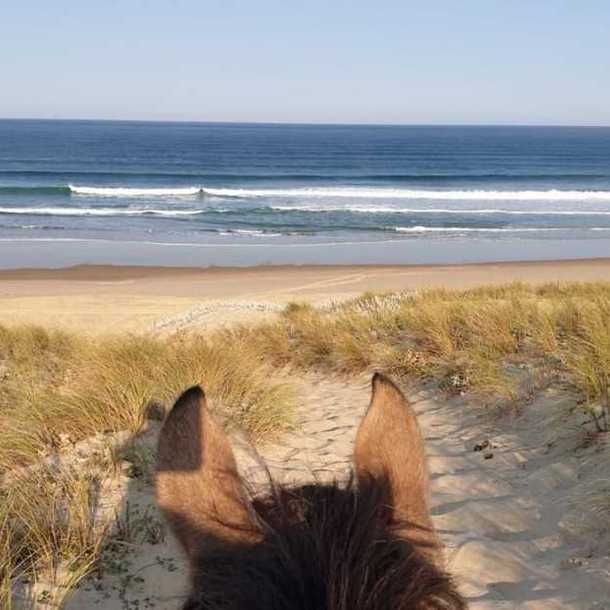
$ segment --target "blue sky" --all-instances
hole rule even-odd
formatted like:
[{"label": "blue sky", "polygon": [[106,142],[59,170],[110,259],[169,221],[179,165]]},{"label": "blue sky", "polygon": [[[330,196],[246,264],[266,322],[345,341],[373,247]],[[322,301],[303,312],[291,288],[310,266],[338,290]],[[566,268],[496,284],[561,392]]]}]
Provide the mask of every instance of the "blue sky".
[{"label": "blue sky", "polygon": [[610,124],[610,1],[508,0],[333,1],[135,0],[4,0],[0,20],[0,117],[18,117],[310,122],[533,124]]}]

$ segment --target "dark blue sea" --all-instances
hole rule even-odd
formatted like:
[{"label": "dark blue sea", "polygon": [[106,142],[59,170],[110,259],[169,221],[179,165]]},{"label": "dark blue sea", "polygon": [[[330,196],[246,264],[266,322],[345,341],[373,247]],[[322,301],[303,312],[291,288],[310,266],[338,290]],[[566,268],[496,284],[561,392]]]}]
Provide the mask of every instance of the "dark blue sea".
[{"label": "dark blue sea", "polygon": [[492,252],[495,244],[528,249],[534,242],[543,249],[545,240],[565,243],[565,252],[586,241],[596,253],[610,236],[610,128],[383,126],[0,120],[0,241],[7,243],[52,243],[61,249],[61,244],[101,242],[213,248],[261,245],[315,248],[321,263],[335,246],[387,243],[398,253],[401,244],[433,243],[442,249],[457,241],[462,245],[486,243],[486,251]]}]

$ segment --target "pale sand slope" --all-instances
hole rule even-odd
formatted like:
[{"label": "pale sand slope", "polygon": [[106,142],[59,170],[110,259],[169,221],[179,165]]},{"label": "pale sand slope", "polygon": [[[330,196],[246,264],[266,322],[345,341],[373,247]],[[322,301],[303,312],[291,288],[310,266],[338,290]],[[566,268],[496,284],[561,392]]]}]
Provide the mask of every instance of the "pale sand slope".
[{"label": "pale sand slope", "polygon": [[210,269],[183,268],[84,266],[55,270],[0,270],[0,324],[25,322],[70,328],[91,333],[151,330],[159,320],[170,328],[174,319],[178,327],[185,325],[209,328],[221,323],[262,319],[291,300],[306,300],[317,303],[354,297],[367,290],[382,291],[409,290],[432,286],[461,288],[488,283],[501,283],[517,280],[532,282],[610,280],[610,259],[549,262],[500,263],[442,266],[290,266]]},{"label": "pale sand slope", "polygon": [[[410,393],[422,427],[432,475],[432,502],[434,521],[445,544],[448,563],[473,610],[526,609],[610,609],[610,567],[607,541],[588,535],[570,533],[568,516],[582,514],[581,510],[571,511],[569,501],[603,470],[607,473],[608,455],[592,447],[575,455],[572,440],[558,441],[550,452],[545,442],[549,414],[558,411],[552,397],[537,402],[526,409],[528,414],[501,426],[511,432],[489,436],[490,424],[472,404],[445,400],[430,389]],[[348,472],[356,430],[370,397],[369,376],[350,380],[305,376],[295,380],[303,396],[295,430],[282,436],[279,441],[260,450],[274,477],[281,481],[307,482],[315,478],[325,480],[344,477]],[[134,545],[119,576],[108,574],[94,588],[92,583],[85,583],[68,604],[68,609],[178,608],[185,596],[187,567],[174,540],[168,537],[164,543]],[[153,491],[149,485],[123,479],[131,510],[154,511]],[[254,479],[261,479],[261,467],[239,442],[236,451],[241,470]],[[473,452],[474,444],[491,437],[493,458],[485,459],[482,452]],[[144,440],[153,447],[157,427]],[[155,525],[158,516],[145,520]]]}]

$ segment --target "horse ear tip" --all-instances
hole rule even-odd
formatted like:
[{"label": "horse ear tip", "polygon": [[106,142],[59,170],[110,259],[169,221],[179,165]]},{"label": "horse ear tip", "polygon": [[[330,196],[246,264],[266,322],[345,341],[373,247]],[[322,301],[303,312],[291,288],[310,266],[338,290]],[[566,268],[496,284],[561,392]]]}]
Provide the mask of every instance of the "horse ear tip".
[{"label": "horse ear tip", "polygon": [[198,384],[187,389],[179,396],[169,414],[176,414],[182,412],[189,406],[200,405],[204,405],[206,398],[204,390]]},{"label": "horse ear tip", "polygon": [[372,382],[372,392],[373,400],[404,400],[404,395],[395,381],[385,374],[380,372],[376,372],[373,377]]},{"label": "horse ear tip", "polygon": [[374,373],[372,380],[372,385],[373,389],[375,389],[383,387],[396,388],[395,384],[388,376],[381,372],[378,371]]},{"label": "horse ear tip", "polygon": [[188,399],[205,399],[205,393],[203,389],[200,385],[195,385],[185,390],[181,397]]},{"label": "horse ear tip", "polygon": [[375,387],[380,384],[384,382],[385,378],[385,375],[379,371],[375,371],[373,375],[372,380],[372,386]]}]

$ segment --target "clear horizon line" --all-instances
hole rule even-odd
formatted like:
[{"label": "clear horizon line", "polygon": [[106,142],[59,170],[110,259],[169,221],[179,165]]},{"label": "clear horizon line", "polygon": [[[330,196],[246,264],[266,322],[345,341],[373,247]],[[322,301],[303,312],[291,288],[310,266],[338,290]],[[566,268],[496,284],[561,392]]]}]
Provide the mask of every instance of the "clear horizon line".
[{"label": "clear horizon line", "polygon": [[0,116],[0,121],[49,122],[96,122],[119,123],[150,123],[173,124],[230,125],[247,125],[326,126],[379,127],[504,127],[527,128],[581,128],[585,129],[610,128],[610,124],[584,124],[562,123],[495,123],[491,122],[471,123],[446,123],[440,122],[436,123],[378,122],[347,122],[307,121],[279,121],[213,120],[167,119],[96,118],[50,117],[20,117]]}]

